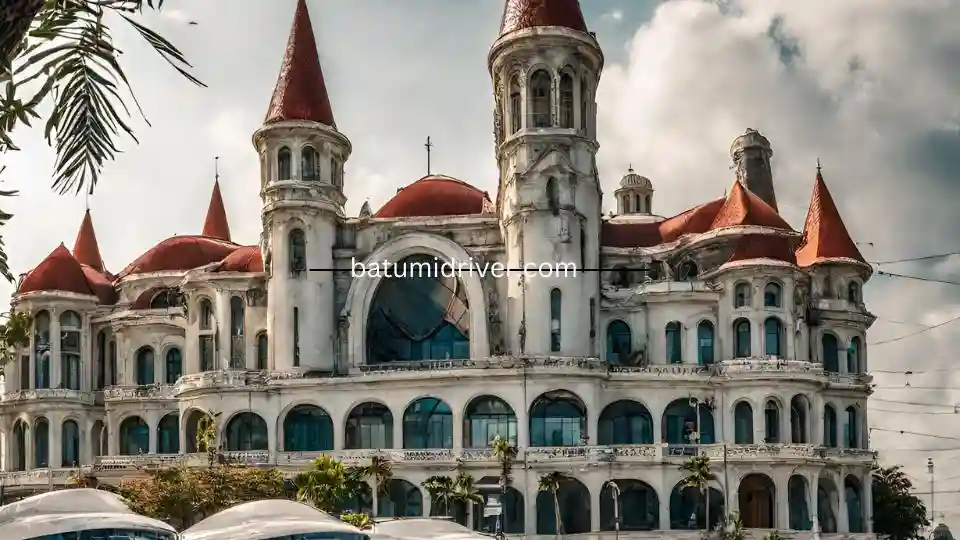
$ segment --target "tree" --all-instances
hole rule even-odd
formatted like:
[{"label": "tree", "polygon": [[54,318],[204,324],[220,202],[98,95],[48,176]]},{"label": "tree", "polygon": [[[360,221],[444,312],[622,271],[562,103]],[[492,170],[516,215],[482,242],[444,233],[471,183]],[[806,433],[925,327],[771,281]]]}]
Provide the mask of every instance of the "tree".
[{"label": "tree", "polygon": [[501,505],[501,512],[499,516],[497,526],[499,531],[502,532],[504,527],[504,517],[507,489],[512,480],[511,475],[513,463],[517,456],[518,452],[516,447],[510,444],[508,440],[498,435],[492,440],[493,455],[498,460],[500,467],[500,476],[499,481],[501,493],[500,503]]},{"label": "tree", "polygon": [[364,477],[374,479],[373,500],[373,510],[374,516],[378,516],[379,502],[379,496],[387,494],[388,490],[389,482],[393,475],[392,469],[392,465],[389,460],[380,456],[373,456],[369,465],[361,468]]},{"label": "tree", "polygon": [[347,472],[342,463],[326,456],[320,456],[315,460],[311,469],[298,474],[294,481],[297,487],[297,496],[298,500],[311,503],[314,507],[325,512],[335,514],[339,513],[340,505],[348,499],[348,489]]},{"label": "tree", "polygon": [[450,476],[442,475],[433,475],[424,480],[421,484],[430,497],[432,514],[438,516],[449,516],[454,492],[454,480]]},{"label": "tree", "polygon": [[458,519],[459,523],[469,527],[472,520],[473,512],[474,508],[478,505],[482,505],[484,500],[476,486],[476,481],[473,476],[458,466],[458,472],[454,482],[452,498],[455,505],[463,509],[462,515],[462,521]]},{"label": "tree", "polygon": [[562,538],[562,523],[558,493],[562,483],[568,480],[567,475],[555,471],[541,476],[538,483],[538,491],[549,492],[552,496],[554,504],[555,522],[555,532],[558,539]]},{"label": "tree", "polygon": [[340,516],[341,521],[354,526],[361,530],[367,530],[373,525],[368,515],[361,513],[351,513],[345,513]]},{"label": "tree", "polygon": [[[7,321],[0,325],[0,373],[2,373],[2,366],[16,360],[18,350],[24,347],[28,347],[30,343],[30,336],[33,320],[29,313],[14,311],[7,314]],[[0,252],[0,266],[6,265],[5,255]],[[0,239],[0,247],[2,247],[2,239]]]},{"label": "tree", "polygon": [[917,497],[911,494],[912,483],[902,471],[901,466],[885,467],[875,466],[872,472],[873,524],[874,533],[887,537],[891,540],[907,540],[924,538],[923,532],[930,524],[924,503]]},{"label": "tree", "polygon": [[709,496],[709,484],[717,477],[712,473],[709,457],[704,454],[697,456],[692,456],[682,464],[679,468],[687,474],[682,481],[683,485],[682,489],[695,489],[697,494],[698,508],[702,503],[705,507],[705,529],[710,531]]},{"label": "tree", "polygon": [[[145,9],[160,10],[165,0],[8,0],[0,3],[0,81],[6,86],[0,94],[0,153],[19,150],[11,135],[18,125],[31,126],[32,120],[41,119],[40,106],[50,105],[45,124],[46,141],[56,149],[53,188],[61,193],[87,191],[92,194],[105,162],[113,160],[119,151],[117,138],[125,135],[138,142],[129,121],[134,107],[148,125],[120,61],[122,52],[113,45],[111,26],[116,23],[128,24],[175,70],[195,85],[206,86],[190,73],[192,67],[177,47],[139,21]],[[0,240],[0,275],[12,282],[14,278],[7,264],[7,258]],[[0,227],[13,216],[0,211]],[[16,196],[17,191],[0,191],[0,197]]]}]

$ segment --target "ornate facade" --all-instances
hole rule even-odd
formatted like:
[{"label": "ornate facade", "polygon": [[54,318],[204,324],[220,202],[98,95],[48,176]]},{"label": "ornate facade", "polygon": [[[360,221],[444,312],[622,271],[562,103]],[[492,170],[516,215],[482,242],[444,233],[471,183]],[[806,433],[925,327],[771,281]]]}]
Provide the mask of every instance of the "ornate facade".
[{"label": "ornate facade", "polygon": [[[165,239],[114,275],[102,260],[88,212],[71,253],[63,244],[22,278],[11,306],[34,316],[33,340],[7,368],[0,412],[5,492],[43,490],[85,467],[108,479],[135,473],[135,466],[202,462],[195,438],[199,419],[215,413],[223,451],[239,461],[297,471],[323,452],[355,464],[379,455],[394,463],[389,493],[370,498],[379,515],[430,515],[431,505],[420,482],[460,464],[484,484],[495,484],[499,469],[489,444],[497,434],[514,442],[520,450],[502,509],[507,534],[554,534],[553,498],[538,491],[538,477],[553,471],[567,475],[558,495],[564,534],[613,531],[616,499],[623,531],[672,530],[680,538],[736,509],[750,529],[798,530],[796,537],[869,534],[872,508],[866,401],[870,393],[865,333],[874,320],[860,294],[872,271],[851,239],[818,169],[803,229],[795,230],[776,210],[770,141],[749,129],[730,148],[737,175],[726,195],[666,219],[655,214],[654,183],[630,170],[615,193],[618,215],[603,217],[596,161],[596,90],[605,60],[575,0],[507,1],[500,33],[487,58],[496,98],[494,126],[500,177],[495,198],[454,177],[428,176],[404,187],[376,213],[365,204],[358,218],[345,215],[344,172],[352,144],[333,119],[306,4],[300,0],[269,114],[252,139],[261,161],[262,234],[258,246],[233,243],[219,187],[215,184],[202,234]],[[409,279],[352,275],[353,262],[416,261],[436,258],[516,267],[565,261],[585,270],[572,275],[502,277],[465,271],[458,276]],[[682,486],[681,463],[700,452],[709,456],[716,476],[706,506]],[[490,531],[496,519],[474,509],[473,528]]]}]

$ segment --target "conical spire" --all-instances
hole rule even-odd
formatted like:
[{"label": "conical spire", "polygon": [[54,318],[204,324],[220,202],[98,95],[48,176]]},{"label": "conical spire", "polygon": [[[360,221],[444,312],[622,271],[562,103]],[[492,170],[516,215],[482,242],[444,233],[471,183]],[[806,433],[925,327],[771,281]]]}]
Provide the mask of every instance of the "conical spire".
[{"label": "conical spire", "polygon": [[867,264],[848,232],[833,198],[825,183],[818,164],[815,184],[804,226],[803,240],[796,254],[798,265],[804,267],[823,262],[850,262]]},{"label": "conical spire", "polygon": [[586,33],[588,31],[578,0],[506,0],[501,24],[500,35],[502,36],[508,33],[533,27],[552,26],[562,27]]},{"label": "conical spire", "polygon": [[305,0],[298,0],[295,16],[289,37],[279,77],[264,123],[268,124],[288,120],[300,120],[313,121],[335,128],[335,123],[320,64],[314,32]]},{"label": "conical spire", "polygon": [[203,236],[215,238],[227,241],[231,241],[229,226],[224,205],[218,179],[214,185],[202,233]]},{"label": "conical spire", "polygon": [[77,261],[82,264],[90,267],[101,273],[105,272],[104,264],[102,259],[93,225],[90,211],[87,209],[76,238],[72,254]]}]

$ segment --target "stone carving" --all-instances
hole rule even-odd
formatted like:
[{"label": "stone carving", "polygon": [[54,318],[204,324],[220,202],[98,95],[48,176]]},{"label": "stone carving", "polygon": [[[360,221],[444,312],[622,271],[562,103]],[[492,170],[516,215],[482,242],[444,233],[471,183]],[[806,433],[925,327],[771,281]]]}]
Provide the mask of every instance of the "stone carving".
[{"label": "stone carving", "polygon": [[502,78],[498,72],[495,76],[494,84],[495,92],[494,125],[495,151],[502,143],[504,138],[503,117],[503,100],[504,86]]},{"label": "stone carving", "polygon": [[558,243],[569,243],[571,239],[569,222],[569,218],[565,214],[557,217],[556,225]]},{"label": "stone carving", "polygon": [[362,206],[359,213],[359,218],[368,218],[372,216],[372,212],[369,203],[369,201],[365,201]]},{"label": "stone carving", "polygon": [[[496,355],[503,354],[504,345],[504,341],[502,333],[502,323],[500,315],[500,300],[496,280],[488,272],[484,279],[484,287],[487,292],[487,309],[488,331],[491,349],[492,353]],[[482,265],[486,264],[486,261],[479,263]]]},{"label": "stone carving", "polygon": [[341,315],[338,320],[337,337],[337,354],[339,358],[338,364],[342,366],[349,366],[349,360],[348,356],[349,346],[349,339],[348,339],[350,323],[349,319],[349,315]]}]

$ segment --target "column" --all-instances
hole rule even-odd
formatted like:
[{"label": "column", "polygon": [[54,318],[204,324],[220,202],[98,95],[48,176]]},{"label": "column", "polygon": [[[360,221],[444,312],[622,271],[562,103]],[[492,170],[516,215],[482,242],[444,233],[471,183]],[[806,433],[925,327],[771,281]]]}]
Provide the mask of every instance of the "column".
[{"label": "column", "polygon": [[28,367],[29,371],[29,379],[27,388],[23,388],[24,390],[29,389],[34,389],[36,386],[36,344],[35,340],[36,332],[31,331],[29,348],[30,346],[29,355],[30,358]]},{"label": "column", "polygon": [[849,533],[849,517],[846,498],[845,485],[846,469],[841,466],[840,472],[837,476],[838,513],[837,520],[839,533]]},{"label": "column", "polygon": [[33,426],[28,424],[28,426],[25,430],[25,438],[24,450],[26,454],[24,461],[25,466],[25,470],[30,470],[34,468],[35,460],[34,462],[35,454],[33,442],[34,440],[34,430]]},{"label": "column", "polygon": [[774,499],[776,505],[775,514],[775,529],[785,530],[789,529],[790,521],[789,492],[789,485],[790,471],[775,471],[772,478],[774,482],[776,490],[776,495]]},{"label": "column", "polygon": [[60,323],[59,317],[60,311],[52,308],[50,311],[51,316],[50,321],[50,374],[51,388],[57,388],[61,386],[62,382],[61,346]]},{"label": "column", "polygon": [[49,443],[50,447],[48,451],[49,469],[63,468],[63,455],[62,432],[64,418],[62,414],[48,414],[49,430]]},{"label": "column", "polygon": [[865,529],[864,529],[866,533],[873,533],[873,510],[872,487],[872,473],[868,470],[863,481],[863,492],[862,496],[863,502],[863,514]]},{"label": "column", "polygon": [[815,534],[820,532],[818,498],[818,477],[815,473],[806,475],[807,485],[807,489],[808,511],[811,517],[812,524],[811,529]]},{"label": "column", "polygon": [[229,291],[222,291],[217,294],[215,307],[216,313],[216,339],[217,344],[216,351],[216,365],[221,369],[225,370],[230,368],[230,329],[231,325],[230,316],[230,295]]},{"label": "column", "polygon": [[157,455],[158,441],[158,424],[161,417],[161,412],[154,410],[146,412],[148,413],[143,416],[143,420],[147,423],[149,432],[148,435],[148,454],[153,455]]}]

